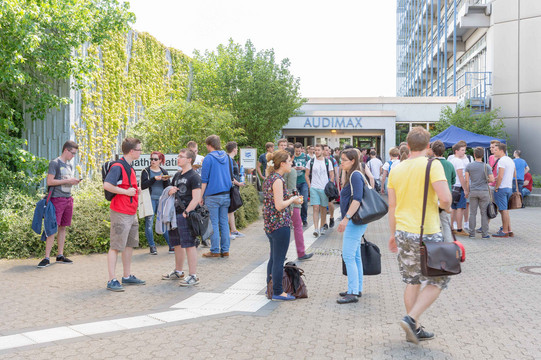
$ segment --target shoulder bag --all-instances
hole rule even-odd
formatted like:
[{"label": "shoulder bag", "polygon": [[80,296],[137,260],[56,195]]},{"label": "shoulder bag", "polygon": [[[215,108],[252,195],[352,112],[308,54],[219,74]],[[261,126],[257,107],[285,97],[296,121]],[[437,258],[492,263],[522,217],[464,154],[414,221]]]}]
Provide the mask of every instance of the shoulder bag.
[{"label": "shoulder bag", "polygon": [[232,159],[230,159],[229,163],[229,167],[231,178],[232,186],[230,190],[230,205],[228,209],[228,213],[232,213],[238,209],[242,206],[243,206],[243,202],[241,197],[240,190],[238,186],[234,185],[233,180],[233,175],[231,163]]},{"label": "shoulder bag", "polygon": [[[308,298],[307,289],[305,283],[303,279],[304,273],[303,269],[297,267],[294,262],[288,262],[284,265],[284,269],[282,283],[283,291],[294,296],[296,299],[303,298]],[[273,292],[273,287],[272,278],[267,285],[267,298],[271,300]]]},{"label": "shoulder bag", "polygon": [[497,206],[494,201],[492,192],[488,184],[489,178],[488,180],[488,175],[485,164],[483,164],[487,183],[487,186],[490,198],[490,201],[487,207],[487,215],[489,219],[493,219],[497,217],[497,213],[498,211]]},{"label": "shoulder bag", "polygon": [[367,224],[374,221],[378,220],[387,214],[388,210],[388,205],[382,197],[372,188],[371,188],[363,174],[359,170],[355,170],[350,176],[351,197],[349,207],[353,199],[353,187],[351,181],[353,173],[359,172],[363,179],[363,197],[360,205],[356,213],[352,217],[351,219],[355,225]]},{"label": "shoulder bag", "polygon": [[512,193],[509,199],[508,204],[508,210],[521,209],[522,207],[523,200],[522,195],[519,191],[517,175],[515,170],[515,181],[516,191]]},{"label": "shoulder bag", "polygon": [[424,222],[426,211],[428,191],[428,187],[430,182],[430,170],[433,159],[429,159],[426,170],[425,178],[423,202],[422,217],[419,240],[420,248],[421,274],[430,277],[458,275],[461,271],[460,263],[465,261],[465,250],[463,245],[457,241],[453,233],[454,242],[449,242],[423,241],[424,226]]},{"label": "shoulder bag", "polygon": [[[373,243],[366,240],[365,236],[363,234],[361,245],[361,255],[363,271],[363,275],[377,275],[381,273],[381,256],[379,247]],[[344,261],[342,257],[342,271],[343,275],[347,276],[347,269]]]}]

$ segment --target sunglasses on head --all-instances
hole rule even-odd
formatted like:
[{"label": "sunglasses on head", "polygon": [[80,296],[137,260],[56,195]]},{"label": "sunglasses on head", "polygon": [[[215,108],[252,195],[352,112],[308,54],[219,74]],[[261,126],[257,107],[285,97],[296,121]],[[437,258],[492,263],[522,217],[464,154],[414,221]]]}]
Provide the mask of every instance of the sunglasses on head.
[{"label": "sunglasses on head", "polygon": [[158,158],[152,158],[149,160],[154,161],[160,161],[160,159]]}]

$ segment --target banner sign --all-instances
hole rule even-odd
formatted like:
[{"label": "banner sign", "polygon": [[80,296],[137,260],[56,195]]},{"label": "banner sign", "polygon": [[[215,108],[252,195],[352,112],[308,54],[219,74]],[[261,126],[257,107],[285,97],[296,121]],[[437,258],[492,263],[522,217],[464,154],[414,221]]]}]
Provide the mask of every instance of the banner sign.
[{"label": "banner sign", "polygon": [[244,148],[240,149],[240,165],[244,167],[244,169],[255,169],[256,167],[257,155],[257,149],[251,148]]}]

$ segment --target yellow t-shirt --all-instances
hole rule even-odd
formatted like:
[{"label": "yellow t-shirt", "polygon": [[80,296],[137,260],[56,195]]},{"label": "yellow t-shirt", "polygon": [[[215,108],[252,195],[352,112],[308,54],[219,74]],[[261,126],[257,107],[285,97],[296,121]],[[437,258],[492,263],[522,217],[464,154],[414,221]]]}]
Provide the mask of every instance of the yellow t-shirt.
[{"label": "yellow t-shirt", "polygon": [[[388,182],[388,188],[394,189],[396,194],[396,208],[395,212],[396,222],[396,229],[412,233],[419,234],[421,224],[424,188],[426,168],[428,159],[422,156],[413,159],[409,159],[402,162],[391,170]],[[438,205],[438,198],[432,186],[429,186],[428,190],[427,205],[424,226],[424,234],[432,234],[440,232],[440,225]],[[439,181],[446,181],[446,179],[443,167],[439,161],[433,161],[431,166],[430,175],[430,184]]]}]

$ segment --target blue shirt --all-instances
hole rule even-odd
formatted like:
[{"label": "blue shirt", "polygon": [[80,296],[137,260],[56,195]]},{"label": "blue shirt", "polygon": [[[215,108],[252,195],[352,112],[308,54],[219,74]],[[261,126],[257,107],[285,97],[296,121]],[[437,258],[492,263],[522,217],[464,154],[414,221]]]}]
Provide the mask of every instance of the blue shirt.
[{"label": "blue shirt", "polygon": [[340,206],[342,217],[343,218],[345,217],[347,212],[349,208],[351,196],[351,185],[353,186],[353,199],[361,202],[362,207],[362,201],[364,185],[364,181],[360,173],[356,171],[351,178],[351,184],[347,184],[340,192]]},{"label": "blue shirt", "polygon": [[525,170],[526,167],[528,166],[525,160],[521,158],[515,158],[513,160],[515,164],[517,176],[518,181],[519,180],[524,180]]}]

